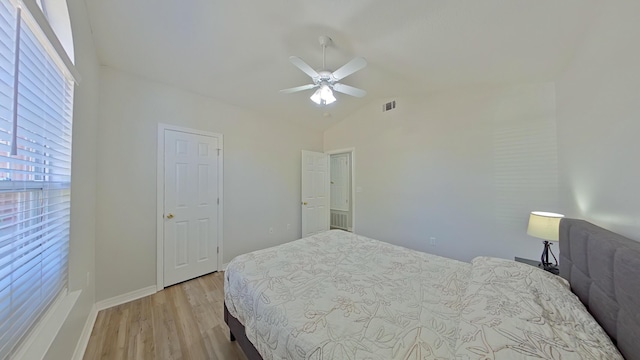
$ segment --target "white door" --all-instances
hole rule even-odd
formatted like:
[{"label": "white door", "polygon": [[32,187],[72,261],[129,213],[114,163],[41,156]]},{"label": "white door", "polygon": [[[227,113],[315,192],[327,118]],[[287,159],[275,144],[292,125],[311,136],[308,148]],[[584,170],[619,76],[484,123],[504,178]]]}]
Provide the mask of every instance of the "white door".
[{"label": "white door", "polygon": [[302,150],[302,182],[301,186],[302,190],[302,236],[305,237],[324,231],[329,230],[329,157],[327,154]]},{"label": "white door", "polygon": [[164,195],[164,287],[197,277],[217,270],[219,197],[218,190],[219,178],[218,167],[219,155],[218,138],[165,129]]}]

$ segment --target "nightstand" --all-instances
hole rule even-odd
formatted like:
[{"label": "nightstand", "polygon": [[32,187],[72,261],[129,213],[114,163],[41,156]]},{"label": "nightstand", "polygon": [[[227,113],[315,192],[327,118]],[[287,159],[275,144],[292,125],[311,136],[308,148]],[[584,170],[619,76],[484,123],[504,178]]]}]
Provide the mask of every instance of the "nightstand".
[{"label": "nightstand", "polygon": [[536,260],[527,259],[518,257],[513,258],[517,262],[524,263],[529,265],[534,266],[554,274],[557,275],[559,274],[559,270],[557,267],[549,268],[543,268],[540,261]]}]

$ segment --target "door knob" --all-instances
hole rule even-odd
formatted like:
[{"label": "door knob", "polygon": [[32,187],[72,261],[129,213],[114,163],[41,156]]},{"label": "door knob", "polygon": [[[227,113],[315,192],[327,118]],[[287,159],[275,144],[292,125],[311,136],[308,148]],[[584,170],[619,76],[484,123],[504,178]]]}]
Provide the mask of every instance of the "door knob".
[{"label": "door knob", "polygon": [[170,213],[166,216],[167,219],[171,219],[175,216],[174,215]]},{"label": "door knob", "polygon": [[309,204],[306,202],[301,203],[304,205],[305,205]]}]

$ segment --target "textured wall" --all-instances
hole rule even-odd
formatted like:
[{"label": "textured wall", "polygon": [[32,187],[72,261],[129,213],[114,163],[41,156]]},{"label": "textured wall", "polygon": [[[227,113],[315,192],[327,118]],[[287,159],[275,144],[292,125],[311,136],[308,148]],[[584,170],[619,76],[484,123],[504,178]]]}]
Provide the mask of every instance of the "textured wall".
[{"label": "textured wall", "polygon": [[[542,247],[540,242],[526,235],[527,216],[531,210],[558,211],[558,171],[557,164],[554,84],[545,83],[494,89],[467,89],[422,96],[397,98],[397,109],[381,113],[382,101],[370,104],[354,115],[325,132],[324,145],[325,151],[355,146],[355,183],[362,192],[356,192],[355,209],[355,232],[408,247],[464,260],[480,255],[489,255],[511,258],[518,256],[536,258]],[[435,237],[435,246],[431,245],[430,237]]]}]

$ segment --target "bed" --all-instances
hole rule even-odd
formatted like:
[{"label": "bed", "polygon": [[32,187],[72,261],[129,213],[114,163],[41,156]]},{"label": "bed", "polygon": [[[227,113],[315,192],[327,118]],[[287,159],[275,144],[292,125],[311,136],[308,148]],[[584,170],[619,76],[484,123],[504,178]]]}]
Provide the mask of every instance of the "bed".
[{"label": "bed", "polygon": [[337,230],[327,232],[279,246],[239,256],[230,263],[225,274],[225,320],[229,326],[232,340],[237,340],[249,359],[386,359],[441,358],[477,359],[562,358],[622,359],[621,353],[628,359],[640,359],[638,300],[640,289],[635,274],[640,274],[640,244],[580,220],[563,219],[560,230],[560,277],[521,263],[486,257],[475,258],[470,264],[411,250]]}]

